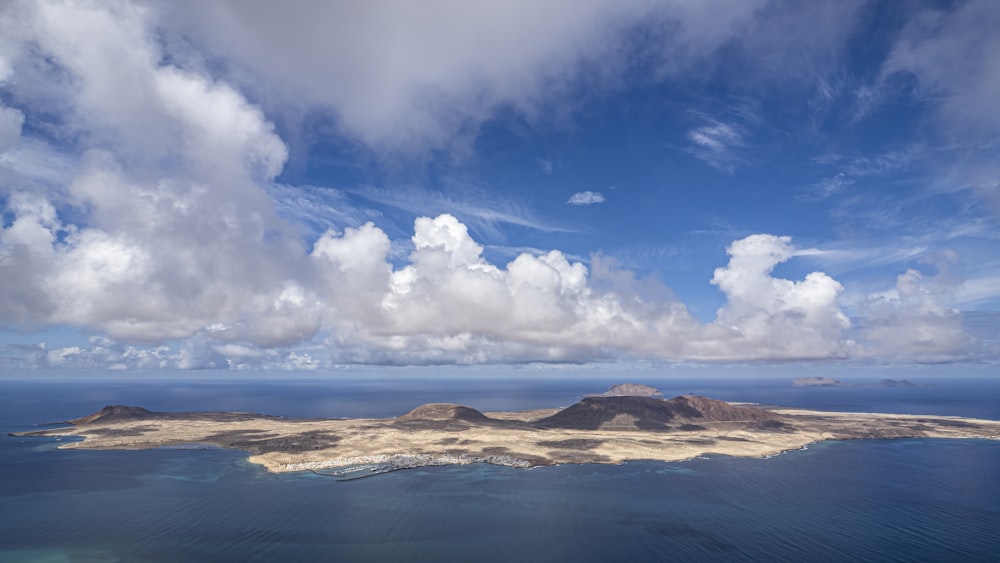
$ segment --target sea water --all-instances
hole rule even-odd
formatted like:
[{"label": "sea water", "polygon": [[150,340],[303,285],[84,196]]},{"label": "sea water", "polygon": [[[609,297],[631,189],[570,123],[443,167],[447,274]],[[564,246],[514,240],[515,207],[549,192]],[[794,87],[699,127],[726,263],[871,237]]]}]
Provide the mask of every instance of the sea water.
[{"label": "sea water", "polygon": [[[141,451],[59,450],[57,438],[0,437],[0,561],[805,561],[1000,561],[1000,441],[919,439],[825,442],[764,460],[713,456],[673,463],[638,461],[620,465],[570,465],[526,470],[485,465],[419,468],[346,483],[309,473],[269,474],[239,452],[216,449],[164,449]],[[236,410],[309,417],[396,416],[426,401],[454,401],[486,411],[565,406],[612,383],[593,378],[509,379],[309,378],[290,377],[261,380],[127,379],[0,382],[0,428],[4,433],[88,414],[108,404],[133,404],[156,410]],[[937,387],[804,389],[792,387],[788,380],[673,379],[640,381],[662,388],[667,396],[692,392],[723,399],[832,410],[940,414],[1000,419],[1000,383],[985,379],[937,381]]]}]

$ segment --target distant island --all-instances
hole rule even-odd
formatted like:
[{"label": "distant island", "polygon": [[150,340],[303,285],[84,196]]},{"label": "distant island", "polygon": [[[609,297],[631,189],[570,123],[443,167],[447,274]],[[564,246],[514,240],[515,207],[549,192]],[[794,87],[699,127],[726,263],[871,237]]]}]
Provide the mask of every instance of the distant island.
[{"label": "distant island", "polygon": [[883,379],[876,382],[850,383],[827,377],[798,377],[793,380],[793,386],[806,387],[882,387],[886,388],[907,387],[934,387],[934,384],[919,384],[904,380]]},{"label": "distant island", "polygon": [[587,395],[596,397],[627,396],[658,397],[663,395],[658,389],[647,385],[628,383],[612,385],[608,390],[600,394],[594,395]]},{"label": "distant island", "polygon": [[108,406],[95,413],[65,422],[70,426],[19,433],[15,436],[82,436],[84,441],[61,444],[61,448],[108,449],[140,449],[166,446],[209,445],[249,452],[249,460],[275,472],[311,470],[346,480],[420,466],[483,463],[520,467],[574,463],[620,463],[634,459],[673,461],[711,454],[751,457],[765,457],[823,440],[915,437],[1000,439],[1000,422],[965,418],[938,416],[824,412],[729,403],[705,397],[688,395],[671,398],[607,394],[633,389],[646,394],[653,388],[615,386],[604,395],[587,397],[564,409],[484,413],[468,406],[446,403],[425,404],[393,419],[295,419],[248,413],[224,412],[155,412],[132,406]]}]

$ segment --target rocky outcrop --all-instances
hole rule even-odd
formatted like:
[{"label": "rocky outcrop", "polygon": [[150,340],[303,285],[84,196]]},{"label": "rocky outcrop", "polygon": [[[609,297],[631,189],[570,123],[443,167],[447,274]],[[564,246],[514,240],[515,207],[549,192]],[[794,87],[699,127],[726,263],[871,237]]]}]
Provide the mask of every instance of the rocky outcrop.
[{"label": "rocky outcrop", "polygon": [[477,422],[490,422],[492,420],[476,409],[456,404],[448,403],[430,403],[422,405],[399,417],[395,420],[402,421],[452,421]]},{"label": "rocky outcrop", "polygon": [[646,397],[589,397],[551,416],[534,422],[534,426],[544,428],[577,429],[586,430],[622,428],[637,428],[643,430],[663,430],[671,426],[694,425],[723,422],[764,423],[778,423],[782,417],[765,409],[734,405],[726,402],[698,396],[681,396],[668,400]]},{"label": "rocky outcrop", "polygon": [[99,421],[103,422],[138,420],[154,418],[158,414],[143,408],[121,405],[111,405],[103,407],[100,411],[89,415],[67,421],[76,426],[91,424]]}]

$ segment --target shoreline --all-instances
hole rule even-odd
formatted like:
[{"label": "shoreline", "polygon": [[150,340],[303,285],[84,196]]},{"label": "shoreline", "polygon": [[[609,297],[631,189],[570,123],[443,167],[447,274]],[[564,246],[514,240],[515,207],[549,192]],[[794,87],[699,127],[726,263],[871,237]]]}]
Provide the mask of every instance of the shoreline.
[{"label": "shoreline", "polygon": [[[482,463],[520,468],[566,464],[617,464],[640,460],[676,462],[709,455],[755,458],[767,458],[829,440],[924,438],[1000,440],[1000,421],[936,415],[832,412],[790,408],[764,409],[702,398],[688,398],[685,409],[697,404],[703,410],[657,420],[643,410],[603,413],[598,423],[586,418],[596,411],[575,405],[567,408],[484,414],[460,405],[426,404],[403,416],[387,419],[290,419],[247,413],[152,413],[136,407],[114,407],[71,422],[73,426],[12,433],[18,436],[79,437],[83,439],[60,444],[59,449],[135,450],[164,447],[221,448],[245,451],[249,462],[263,466],[270,473],[332,470],[332,477],[347,479],[421,467]],[[662,399],[644,399],[639,406],[657,408],[671,403]],[[568,418],[583,411],[584,418]]]}]

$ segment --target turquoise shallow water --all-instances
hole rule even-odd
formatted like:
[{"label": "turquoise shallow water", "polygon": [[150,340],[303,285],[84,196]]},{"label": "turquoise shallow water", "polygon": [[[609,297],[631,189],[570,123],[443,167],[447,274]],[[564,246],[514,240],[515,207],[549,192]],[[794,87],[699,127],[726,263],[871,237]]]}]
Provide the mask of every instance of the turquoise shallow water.
[{"label": "turquoise shallow water", "polygon": [[[679,463],[633,462],[620,466],[584,465],[521,470],[483,465],[416,469],[345,483],[307,473],[272,475],[245,461],[243,454],[223,450],[59,451],[54,440],[3,437],[0,441],[0,561],[690,561],[846,561],[998,561],[1000,546],[1000,443],[974,440],[914,440],[830,442],[767,459],[712,457]],[[238,402],[345,411],[375,404],[390,410],[439,391],[434,385],[385,398],[385,390],[370,382],[317,398],[314,382],[295,387],[264,383],[252,388],[196,385],[178,394],[174,383],[118,387],[97,382],[77,391],[101,400],[111,394],[131,400],[81,404],[80,395],[39,384],[7,388],[6,430],[26,426],[25,411],[56,416],[65,407],[76,417],[111,402],[181,404],[177,396],[201,409],[221,395]],[[990,384],[972,382],[955,388],[913,389],[894,394],[856,394],[844,389],[821,395],[790,390],[785,398],[810,407],[809,401],[910,411],[931,401],[934,393],[953,408],[987,411],[994,408]],[[476,400],[572,403],[579,383],[555,382],[526,385],[505,396],[494,381],[452,391],[476,407]],[[765,392],[748,384],[717,382],[713,395]],[[35,402],[48,392],[48,412]]]}]

